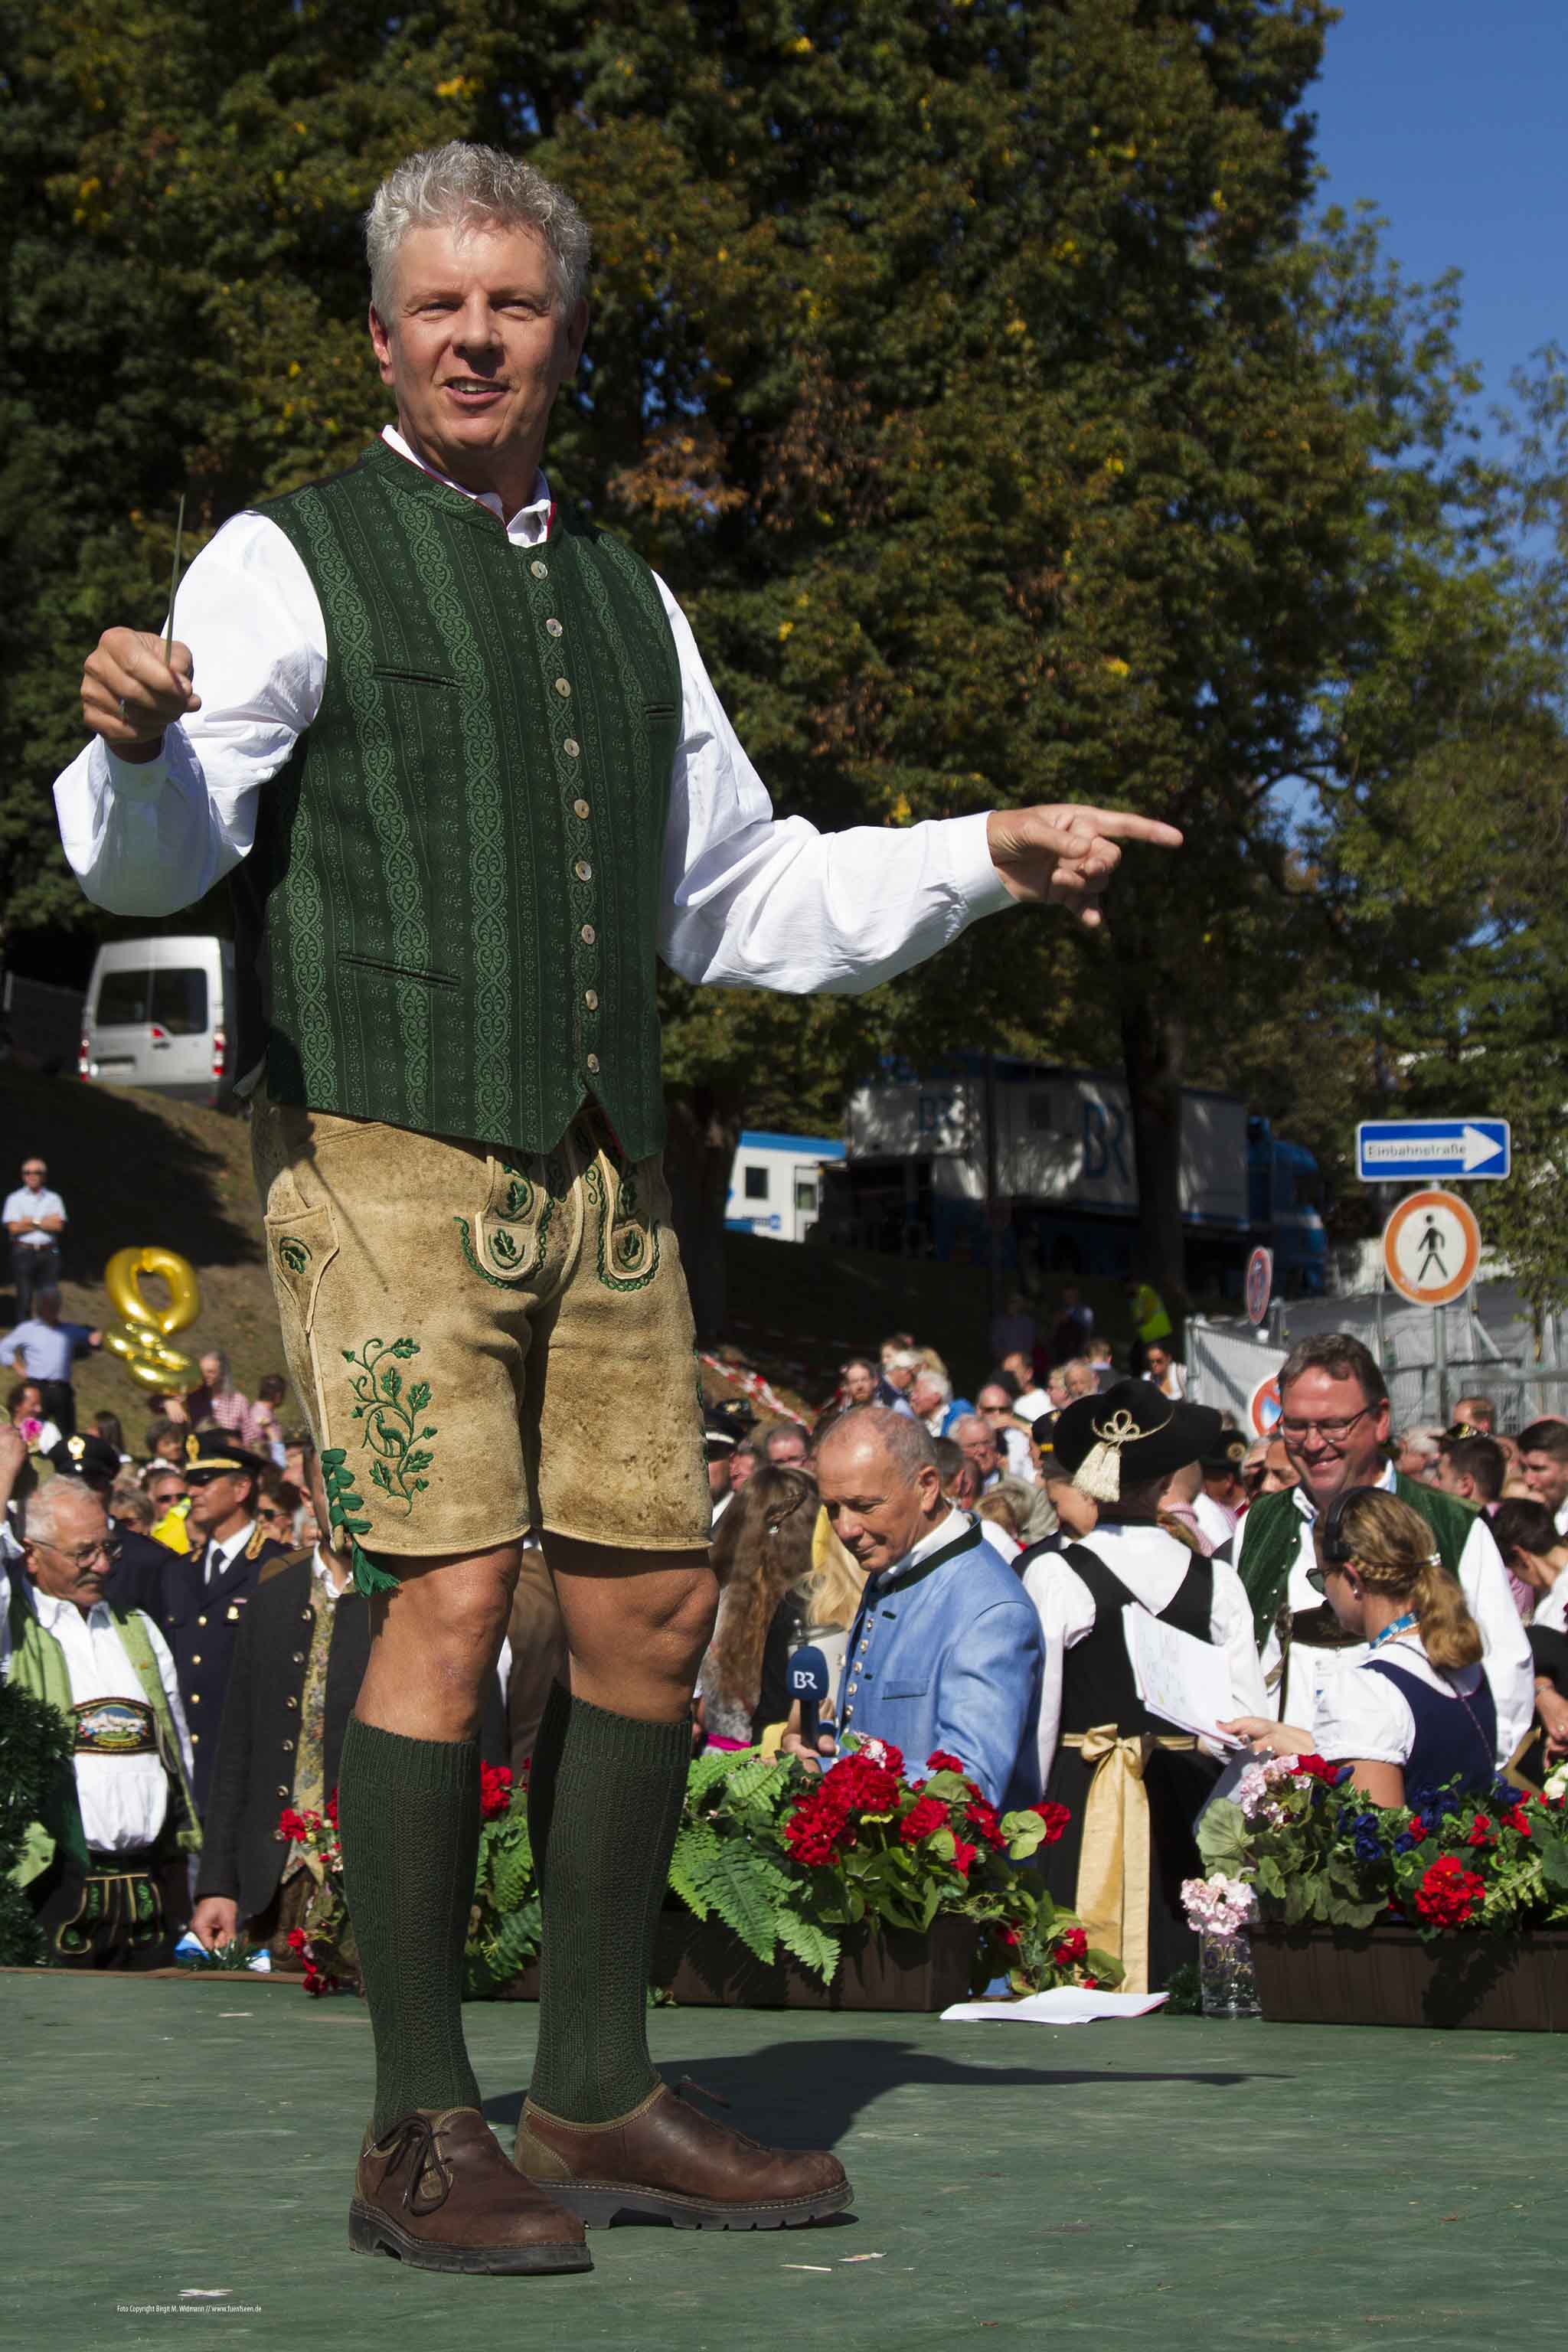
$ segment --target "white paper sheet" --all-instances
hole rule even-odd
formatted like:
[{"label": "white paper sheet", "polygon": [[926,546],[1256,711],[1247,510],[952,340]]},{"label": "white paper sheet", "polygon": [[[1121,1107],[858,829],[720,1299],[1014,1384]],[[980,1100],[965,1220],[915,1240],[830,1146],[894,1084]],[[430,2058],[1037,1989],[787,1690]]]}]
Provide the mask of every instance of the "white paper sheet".
[{"label": "white paper sheet", "polygon": [[1167,1623],[1140,1605],[1123,1609],[1123,1632],[1140,1699],[1152,1713],[1177,1728],[1210,1740],[1222,1748],[1235,1747],[1235,1739],[1218,1730],[1219,1718],[1234,1714],[1235,1706],[1225,1652]]},{"label": "white paper sheet", "polygon": [[1012,2021],[1060,2025],[1083,2023],[1109,2018],[1133,2018],[1161,2008],[1170,1996],[1164,1991],[1138,1994],[1065,1987],[1007,2001],[971,2001],[954,2005],[942,2011],[940,2021]]}]

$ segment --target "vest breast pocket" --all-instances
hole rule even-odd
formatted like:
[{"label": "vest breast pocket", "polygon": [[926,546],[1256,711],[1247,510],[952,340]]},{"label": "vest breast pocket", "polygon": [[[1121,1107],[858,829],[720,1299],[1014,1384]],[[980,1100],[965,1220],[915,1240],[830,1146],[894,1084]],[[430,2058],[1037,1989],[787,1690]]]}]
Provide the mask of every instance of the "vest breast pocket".
[{"label": "vest breast pocket", "polygon": [[884,1701],[921,1698],[926,1696],[930,1689],[931,1673],[929,1666],[923,1671],[918,1668],[895,1668],[882,1684],[881,1696]]}]

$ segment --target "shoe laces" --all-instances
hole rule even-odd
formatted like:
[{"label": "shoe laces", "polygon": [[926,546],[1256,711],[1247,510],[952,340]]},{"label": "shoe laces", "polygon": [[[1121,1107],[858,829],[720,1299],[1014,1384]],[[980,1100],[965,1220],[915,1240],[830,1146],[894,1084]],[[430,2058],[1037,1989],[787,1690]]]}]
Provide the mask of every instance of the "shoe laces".
[{"label": "shoe laces", "polygon": [[[408,2115],[374,2143],[374,2152],[387,2156],[383,2179],[389,2179],[408,2160],[410,2174],[403,2188],[402,2202],[406,2210],[423,2215],[437,2211],[447,2201],[452,2184],[450,2172],[440,2156],[435,2126],[427,2116],[416,2113]],[[417,2201],[427,2179],[438,2184],[438,2192],[423,2203]]]}]

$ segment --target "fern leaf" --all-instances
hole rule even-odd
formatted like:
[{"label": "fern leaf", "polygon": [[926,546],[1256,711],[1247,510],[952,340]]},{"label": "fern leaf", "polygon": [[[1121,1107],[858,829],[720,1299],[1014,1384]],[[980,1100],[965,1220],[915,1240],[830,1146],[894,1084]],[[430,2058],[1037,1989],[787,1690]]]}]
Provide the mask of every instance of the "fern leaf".
[{"label": "fern leaf", "polygon": [[776,1914],[775,1925],[779,1941],[806,1969],[819,1977],[825,1984],[831,1981],[837,1969],[840,1954],[840,1940],[825,1928],[784,1906]]},{"label": "fern leaf", "polygon": [[744,1840],[731,1840],[721,1843],[702,1878],[701,1892],[706,1903],[761,1961],[771,1964],[775,1955],[780,1893],[788,1885],[783,1873],[766,1864],[763,1856]]},{"label": "fern leaf", "polygon": [[704,1822],[683,1822],[675,1842],[668,1880],[668,1889],[700,1919],[707,1918],[710,1906],[705,1885],[721,1848],[721,1840],[710,1823]]}]

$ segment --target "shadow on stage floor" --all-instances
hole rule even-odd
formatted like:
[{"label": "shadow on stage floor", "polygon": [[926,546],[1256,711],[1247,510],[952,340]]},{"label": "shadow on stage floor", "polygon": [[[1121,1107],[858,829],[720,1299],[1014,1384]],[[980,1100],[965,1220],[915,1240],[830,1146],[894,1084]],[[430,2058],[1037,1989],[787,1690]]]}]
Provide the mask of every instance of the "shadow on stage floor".
[{"label": "shadow on stage floor", "polygon": [[[927,2092],[1012,2089],[1059,2092],[1072,2085],[1104,2084],[1105,2066],[1079,2069],[1016,2063],[999,2058],[971,2064],[943,2058],[914,2040],[878,2038],[847,2042],[841,2034],[834,2039],[784,2040],[729,2056],[693,2056],[689,2066],[658,2049],[659,2070],[672,2085],[689,2077],[738,2110],[735,2121],[749,2136],[799,2144],[805,2124],[816,2145],[837,2146],[849,2132],[862,2112],[886,2092],[914,2089]],[[1287,2082],[1289,2074],[1258,2070],[1149,2072],[1117,2070],[1121,2084],[1182,2084],[1225,2089],[1253,2082]],[[521,2091],[486,2099],[483,2109],[491,2125],[511,2128],[521,2112]],[[999,2036],[1017,2032],[1016,2027],[988,2025],[984,2031]]]}]

